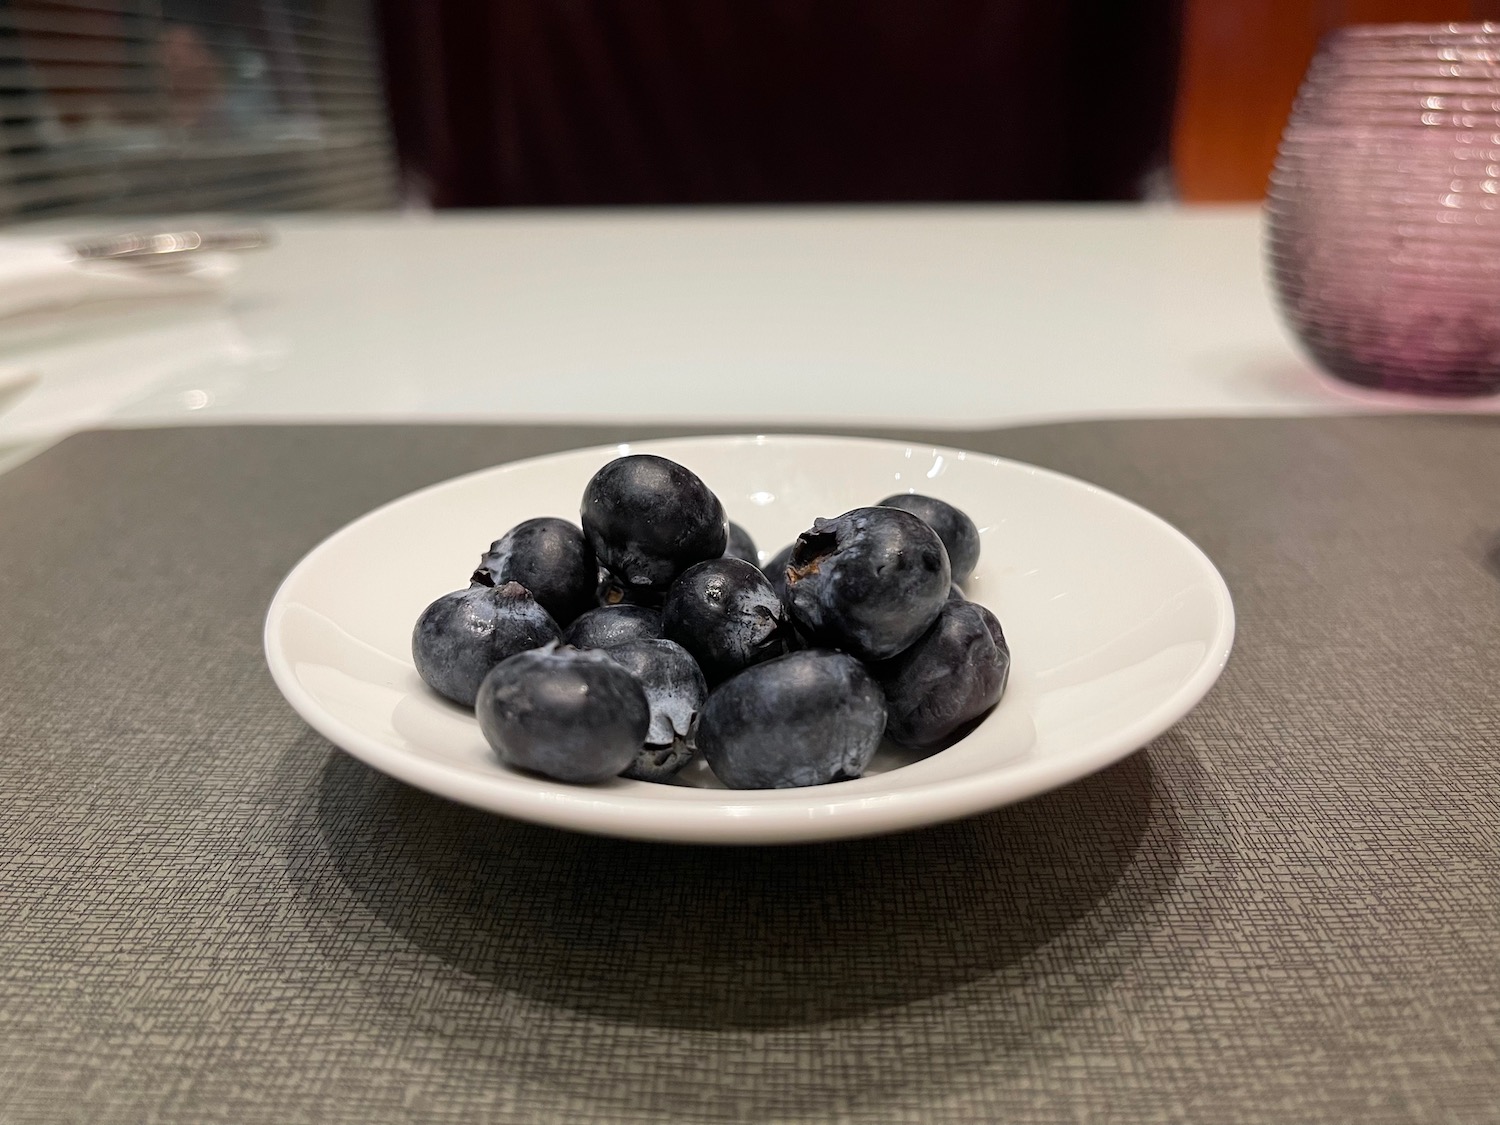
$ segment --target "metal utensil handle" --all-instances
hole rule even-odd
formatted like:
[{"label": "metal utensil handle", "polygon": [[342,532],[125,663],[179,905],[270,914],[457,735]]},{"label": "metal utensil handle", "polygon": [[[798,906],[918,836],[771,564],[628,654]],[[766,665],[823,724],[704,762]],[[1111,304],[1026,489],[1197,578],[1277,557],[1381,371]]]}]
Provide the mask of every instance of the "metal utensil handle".
[{"label": "metal utensil handle", "polygon": [[203,231],[188,230],[171,232],[129,233],[74,243],[71,248],[77,257],[84,260],[115,260],[154,257],[203,251],[214,252],[251,250],[267,246],[271,240],[269,234],[261,229],[248,228],[239,230]]}]

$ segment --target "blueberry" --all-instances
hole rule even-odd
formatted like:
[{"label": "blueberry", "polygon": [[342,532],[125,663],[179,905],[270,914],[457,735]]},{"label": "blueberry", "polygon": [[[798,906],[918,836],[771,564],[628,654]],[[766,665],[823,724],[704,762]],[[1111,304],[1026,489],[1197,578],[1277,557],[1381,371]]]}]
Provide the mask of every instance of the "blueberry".
[{"label": "blueberry", "polygon": [[598,606],[639,605],[660,608],[665,596],[665,592],[648,587],[630,586],[607,570],[599,567],[595,596],[595,602]]},{"label": "blueberry", "polygon": [[412,635],[413,659],[420,677],[437,692],[462,705],[473,706],[481,681],[496,664],[515,654],[559,639],[558,625],[523,586],[513,582],[497,587],[478,585],[445,595],[429,605],[419,617]]},{"label": "blueberry", "polygon": [[593,551],[577,526],[565,520],[551,517],[543,517],[523,521],[493,543],[473,575],[473,581],[495,587],[513,580],[525,587],[558,624],[565,626],[580,614],[594,606],[597,566]]},{"label": "blueberry", "polygon": [[790,610],[786,585],[787,571],[795,543],[786,546],[762,567],[768,581],[786,610],[790,632],[788,642],[790,651],[814,647],[798,625]]},{"label": "blueberry", "polygon": [[786,572],[796,543],[786,546],[773,557],[762,569],[771,585],[781,599],[786,601]]},{"label": "blueberry", "polygon": [[1005,690],[1010,667],[1010,652],[999,623],[987,608],[969,601],[949,601],[927,633],[905,652],[871,669],[886,694],[889,714],[887,733],[896,744],[915,749],[938,748],[997,703]]},{"label": "blueberry", "polygon": [[687,740],[692,721],[703,705],[707,692],[705,680],[696,662],[687,651],[673,641],[656,639],[622,643],[605,650],[606,655],[634,675],[644,688],[650,711],[650,725],[645,741],[634,761],[623,772],[624,776],[646,781],[667,781],[690,760],[694,752]]},{"label": "blueberry", "polygon": [[759,561],[757,549],[751,535],[741,526],[731,520],[728,524],[728,536],[724,556],[740,559],[758,567]]},{"label": "blueberry", "polygon": [[553,645],[520,654],[501,662],[486,676],[478,692],[476,711],[482,733],[503,763],[568,782],[597,782],[616,776],[633,762],[646,737],[651,717],[645,693],[635,676],[603,654]]},{"label": "blueberry", "polygon": [[877,660],[893,656],[917,640],[932,624],[951,590],[950,569],[946,551],[934,530],[917,516],[895,508],[866,506],[832,519],[820,519],[796,541],[787,572],[787,605],[795,621],[815,644],[842,649],[864,659]]},{"label": "blueberry", "polygon": [[751,665],[786,654],[789,629],[782,602],[761,571],[752,564],[739,559],[726,557],[697,564],[686,571],[670,588],[663,609],[663,634],[684,647],[698,662],[709,682],[716,683]]},{"label": "blueberry", "polygon": [[861,776],[879,744],[886,721],[886,702],[878,685],[859,661],[842,653],[805,650],[756,665],[725,682],[708,696],[695,731],[695,743],[720,781],[734,789],[788,788],[819,784]]},{"label": "blueberry", "polygon": [[893,507],[907,511],[917,516],[934,529],[948,552],[953,582],[961,585],[970,577],[979,560],[981,544],[978,530],[973,520],[961,510],[942,500],[916,493],[904,493],[891,496],[879,502],[880,506]]},{"label": "blueberry", "polygon": [[727,543],[727,520],[718,498],[695,474],[675,462],[652,455],[629,455],[609,462],[594,475],[585,488],[581,509],[583,531],[601,563],[628,586],[664,592],[673,580],[694,563],[723,556]]},{"label": "blueberry", "polygon": [[948,602],[963,602],[967,600],[963,590],[955,583],[950,590],[947,599]]},{"label": "blueberry", "polygon": [[600,607],[587,611],[572,622],[562,637],[567,645],[584,649],[599,649],[634,640],[660,638],[662,634],[662,619],[660,611],[649,607],[622,604],[613,606]]}]

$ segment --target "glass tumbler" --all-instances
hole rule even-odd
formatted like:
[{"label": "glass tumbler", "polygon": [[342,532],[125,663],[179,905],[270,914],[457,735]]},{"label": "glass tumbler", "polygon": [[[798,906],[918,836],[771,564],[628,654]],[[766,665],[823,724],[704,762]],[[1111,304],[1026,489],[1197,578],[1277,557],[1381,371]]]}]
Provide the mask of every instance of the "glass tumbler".
[{"label": "glass tumbler", "polygon": [[1267,253],[1271,281],[1286,321],[1321,366],[1341,379],[1364,386],[1429,395],[1470,396],[1500,391],[1500,23],[1349,27],[1330,36],[1308,70],[1280,146],[1267,202]]}]

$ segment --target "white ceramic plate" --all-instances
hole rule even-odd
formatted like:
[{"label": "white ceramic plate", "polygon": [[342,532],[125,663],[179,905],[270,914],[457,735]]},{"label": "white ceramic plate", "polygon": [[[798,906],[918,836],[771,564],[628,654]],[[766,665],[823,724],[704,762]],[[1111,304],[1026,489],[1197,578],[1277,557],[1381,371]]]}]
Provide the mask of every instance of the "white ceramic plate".
[{"label": "white ceramic plate", "polygon": [[[1206,694],[1226,663],[1234,631],[1231,597],[1215,567],[1191,541],[1151,513],[1095,486],[1024,464],[946,448],[815,436],[746,436],[659,441],[589,449],[500,466],[436,485],[374,510],[321,543],[286,577],[269,610],[264,641],[273,678],[296,710],[319,732],[367,764],[410,784],[480,808],[568,829],[637,838],[706,843],[794,842],[884,833],[968,815],[1021,799],[1096,771],[1137,749],[1182,717]],[[471,714],[429,692],[414,670],[409,647],[413,623],[430,600],[463,585],[489,542],[525,518],[549,514],[576,520],[582,488],[602,463],[625,452],[653,452],[684,463],[704,479],[768,558],[820,516],[831,516],[907,489],[941,497],[968,511],[981,529],[983,556],[966,592],[997,613],[1014,653],[1009,689],[998,707],[962,742],[921,760],[885,746],[865,778],[795,790],[727,791],[699,768],[678,786],[619,780],[596,786],[571,785],[525,775],[498,764]]]}]

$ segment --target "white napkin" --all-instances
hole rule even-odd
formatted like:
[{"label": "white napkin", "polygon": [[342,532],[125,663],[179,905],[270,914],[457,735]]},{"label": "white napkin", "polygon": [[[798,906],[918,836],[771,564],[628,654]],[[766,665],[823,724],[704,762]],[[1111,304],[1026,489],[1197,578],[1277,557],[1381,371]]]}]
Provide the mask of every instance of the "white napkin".
[{"label": "white napkin", "polygon": [[179,297],[220,291],[236,273],[239,265],[227,253],[199,252],[175,255],[167,264],[147,258],[80,260],[66,240],[0,238],[0,318],[31,312],[62,309],[89,302]]}]

